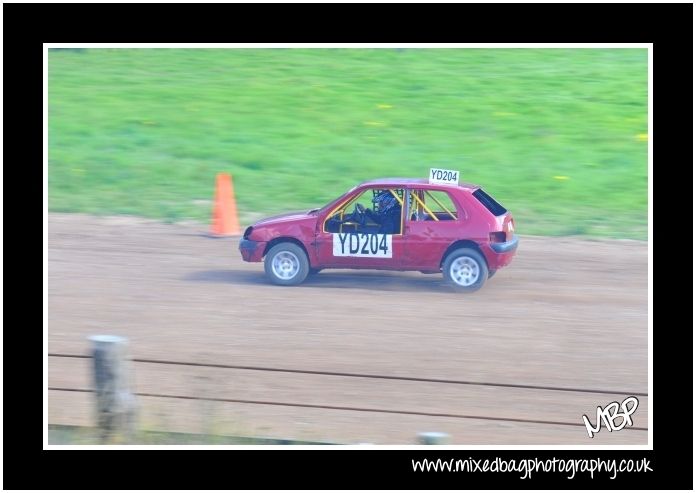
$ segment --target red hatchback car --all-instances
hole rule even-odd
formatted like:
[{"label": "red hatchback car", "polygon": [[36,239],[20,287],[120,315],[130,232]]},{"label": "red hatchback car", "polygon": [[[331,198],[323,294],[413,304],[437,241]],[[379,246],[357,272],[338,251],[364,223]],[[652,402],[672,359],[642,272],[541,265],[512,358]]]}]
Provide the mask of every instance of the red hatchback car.
[{"label": "red hatchback car", "polygon": [[509,264],[517,249],[518,238],[514,233],[515,223],[510,213],[477,185],[458,183],[458,172],[445,172],[434,178],[440,170],[431,170],[431,179],[386,178],[362,183],[321,209],[285,214],[262,220],[247,228],[239,245],[243,260],[250,262],[265,262],[265,272],[272,282],[281,285],[298,285],[307,277],[327,268],[374,269],[439,273],[455,288],[462,291],[476,291],[499,269]]}]

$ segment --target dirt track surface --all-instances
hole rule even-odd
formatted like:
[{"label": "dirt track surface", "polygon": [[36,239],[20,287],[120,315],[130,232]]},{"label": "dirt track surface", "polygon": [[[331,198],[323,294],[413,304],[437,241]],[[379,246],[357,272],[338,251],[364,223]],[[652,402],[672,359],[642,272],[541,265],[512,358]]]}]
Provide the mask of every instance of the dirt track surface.
[{"label": "dirt track surface", "polygon": [[[580,423],[586,413],[594,424],[596,408],[635,393],[648,393],[648,250],[646,242],[522,237],[516,258],[475,294],[452,293],[437,274],[326,270],[297,288],[271,286],[264,277],[262,264],[242,263],[237,238],[211,239],[201,225],[169,225],[134,218],[99,218],[76,214],[49,214],[48,231],[48,353],[89,354],[88,336],[103,332],[129,337],[133,357],[138,358],[559,387],[617,390],[617,395],[511,388],[133,363],[136,392],[362,408]],[[628,428],[610,433],[605,427],[591,440],[584,427],[478,419],[141,397],[140,426],[146,429],[263,436],[345,443],[413,444],[421,431],[449,432],[453,444],[647,444],[648,432]],[[49,423],[90,425],[93,421],[91,394],[49,391]],[[89,360],[49,357],[48,387],[91,388]],[[633,417],[635,427],[648,427],[648,397],[639,395],[640,405]]]}]

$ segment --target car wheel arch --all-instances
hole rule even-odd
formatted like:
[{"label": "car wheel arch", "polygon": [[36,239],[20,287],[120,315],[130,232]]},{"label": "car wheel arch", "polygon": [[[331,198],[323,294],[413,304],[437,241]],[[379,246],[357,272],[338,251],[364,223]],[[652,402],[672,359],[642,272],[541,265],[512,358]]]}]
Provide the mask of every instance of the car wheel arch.
[{"label": "car wheel arch", "polygon": [[286,242],[295,244],[301,248],[302,248],[308,259],[311,266],[311,257],[306,247],[301,241],[296,238],[292,237],[277,237],[267,243],[263,253],[264,258],[268,252],[275,246],[278,244]]},{"label": "car wheel arch", "polygon": [[471,240],[457,240],[451,244],[443,254],[440,261],[440,268],[442,268],[445,261],[450,254],[454,251],[461,248],[470,248],[476,250],[483,258],[486,263],[487,268],[490,269],[490,266],[488,265],[488,261],[477,243]]}]

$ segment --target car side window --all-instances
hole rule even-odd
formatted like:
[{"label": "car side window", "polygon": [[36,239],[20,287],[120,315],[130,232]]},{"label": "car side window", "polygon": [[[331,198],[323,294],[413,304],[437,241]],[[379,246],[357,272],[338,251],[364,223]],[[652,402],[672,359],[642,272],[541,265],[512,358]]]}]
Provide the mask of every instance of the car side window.
[{"label": "car side window", "polygon": [[438,190],[416,189],[410,191],[410,208],[408,216],[411,221],[456,221],[458,218],[458,212],[456,207],[450,196],[447,192]]},{"label": "car side window", "polygon": [[337,208],[330,213],[324,225],[324,231],[332,233],[344,233],[348,232],[365,233],[402,234],[403,226],[403,219],[404,189],[376,188],[370,188]]}]

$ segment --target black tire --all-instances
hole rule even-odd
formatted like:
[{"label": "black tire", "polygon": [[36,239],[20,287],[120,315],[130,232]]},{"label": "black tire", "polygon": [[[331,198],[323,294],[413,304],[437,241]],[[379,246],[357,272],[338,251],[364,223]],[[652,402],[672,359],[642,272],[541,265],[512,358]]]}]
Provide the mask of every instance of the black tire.
[{"label": "black tire", "polygon": [[497,271],[498,270],[489,270],[488,277],[488,279],[490,279],[494,276]]},{"label": "black tire", "polygon": [[485,260],[479,252],[471,248],[462,248],[454,251],[448,255],[444,262],[442,271],[444,279],[457,291],[468,292],[472,292],[481,288],[485,283],[488,278],[489,274],[488,268]]},{"label": "black tire", "polygon": [[304,281],[309,272],[309,262],[306,254],[301,247],[293,243],[286,242],[278,244],[271,248],[265,256],[264,266],[267,277],[275,284],[279,285],[288,286],[298,285]]},{"label": "black tire", "polygon": [[308,273],[309,276],[313,276],[319,273],[323,269],[319,268],[314,268],[310,267]]}]

